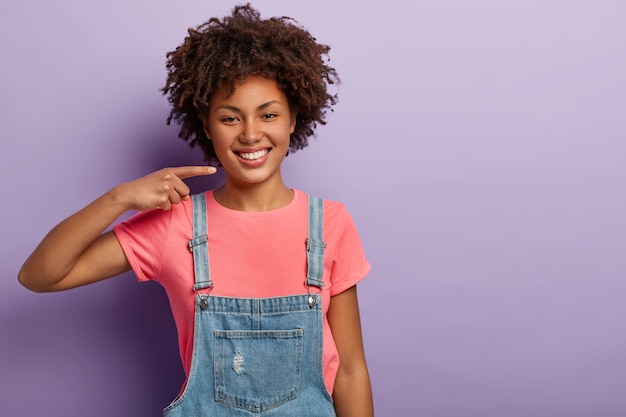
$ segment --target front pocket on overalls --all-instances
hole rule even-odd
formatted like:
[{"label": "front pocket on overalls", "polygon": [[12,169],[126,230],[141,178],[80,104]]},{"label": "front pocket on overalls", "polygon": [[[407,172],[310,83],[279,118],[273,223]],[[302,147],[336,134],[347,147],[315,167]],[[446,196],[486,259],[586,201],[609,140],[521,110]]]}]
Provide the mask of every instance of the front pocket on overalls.
[{"label": "front pocket on overalls", "polygon": [[215,397],[217,401],[227,405],[244,409],[254,412],[261,412],[269,410],[296,398],[298,393],[302,358],[303,329],[291,330],[267,330],[257,331],[235,330],[215,330],[214,338]]}]

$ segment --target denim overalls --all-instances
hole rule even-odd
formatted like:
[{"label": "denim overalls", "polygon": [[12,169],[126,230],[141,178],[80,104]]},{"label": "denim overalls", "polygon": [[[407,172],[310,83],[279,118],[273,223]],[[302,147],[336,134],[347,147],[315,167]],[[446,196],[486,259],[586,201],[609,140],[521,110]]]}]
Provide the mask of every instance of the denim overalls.
[{"label": "denim overalls", "polygon": [[[322,240],[323,200],[309,196],[308,238],[302,242],[307,254],[307,281],[308,294],[270,298],[231,298],[198,293],[195,300],[194,336],[191,369],[183,393],[163,411],[166,417],[335,417],[332,400],[324,384],[322,362],[323,322],[321,300],[318,288],[322,286],[323,261],[325,244]],[[204,194],[192,195],[194,238],[188,243],[194,259],[195,291],[212,288],[207,241],[206,203]]]}]

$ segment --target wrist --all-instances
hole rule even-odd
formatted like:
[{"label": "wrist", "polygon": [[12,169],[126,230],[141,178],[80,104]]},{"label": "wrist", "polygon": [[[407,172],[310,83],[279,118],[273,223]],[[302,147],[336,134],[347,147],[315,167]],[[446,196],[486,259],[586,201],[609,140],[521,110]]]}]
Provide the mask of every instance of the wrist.
[{"label": "wrist", "polygon": [[105,202],[107,206],[116,211],[120,215],[125,212],[130,210],[134,210],[135,208],[132,203],[132,196],[127,183],[123,183],[116,186],[110,190],[101,197]]}]

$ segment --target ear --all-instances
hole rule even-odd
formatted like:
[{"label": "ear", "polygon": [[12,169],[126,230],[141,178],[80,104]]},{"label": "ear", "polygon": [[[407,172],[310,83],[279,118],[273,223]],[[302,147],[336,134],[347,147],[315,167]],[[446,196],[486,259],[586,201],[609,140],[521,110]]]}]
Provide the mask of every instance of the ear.
[{"label": "ear", "polygon": [[290,130],[290,134],[293,134],[294,130],[295,132],[296,122],[296,118],[297,114],[293,112],[291,114]]},{"label": "ear", "polygon": [[208,116],[203,116],[205,117],[200,117],[200,119],[203,125],[203,130],[208,140],[212,140],[209,127]]}]

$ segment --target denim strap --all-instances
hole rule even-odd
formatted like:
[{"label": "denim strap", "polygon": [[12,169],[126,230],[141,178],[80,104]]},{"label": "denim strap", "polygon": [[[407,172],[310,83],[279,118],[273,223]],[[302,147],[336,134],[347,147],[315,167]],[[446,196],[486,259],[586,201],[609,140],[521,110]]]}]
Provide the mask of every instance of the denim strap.
[{"label": "denim strap", "polygon": [[193,209],[193,238],[188,242],[189,248],[193,255],[195,281],[193,289],[198,290],[212,287],[213,283],[210,278],[209,260],[208,251],[207,238],[206,201],[204,193],[192,195]]},{"label": "denim strap", "polygon": [[326,244],[323,240],[322,236],[323,224],[323,208],[324,210],[323,199],[316,197],[308,196],[308,236],[306,240],[307,262],[307,276],[306,283],[308,286],[323,287],[322,277],[324,269],[324,251]]}]

